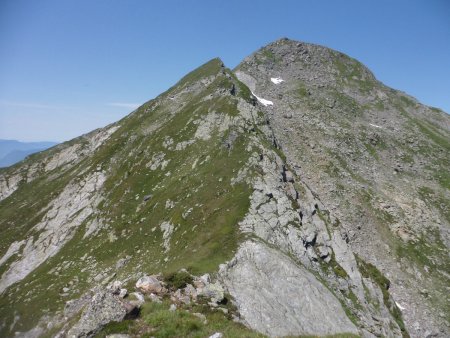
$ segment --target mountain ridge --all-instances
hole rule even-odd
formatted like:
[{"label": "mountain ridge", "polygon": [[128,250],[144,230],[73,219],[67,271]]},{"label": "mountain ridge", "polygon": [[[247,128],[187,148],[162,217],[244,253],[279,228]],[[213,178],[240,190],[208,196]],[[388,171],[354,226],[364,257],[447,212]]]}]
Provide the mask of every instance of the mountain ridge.
[{"label": "mountain ridge", "polygon": [[[282,38],[252,54],[231,72],[217,57],[190,73],[165,92],[117,122],[29,158],[21,164],[0,171],[1,254],[0,267],[0,309],[3,319],[0,330],[5,335],[37,328],[41,335],[46,331],[42,324],[50,320],[62,335],[67,334],[62,308],[67,300],[82,297],[85,291],[96,284],[108,285],[120,279],[128,288],[145,273],[172,273],[187,267],[191,274],[214,273],[214,279],[230,294],[241,323],[268,336],[351,333],[367,336],[421,336],[428,332],[445,335],[445,302],[434,302],[445,289],[445,257],[436,257],[438,251],[447,250],[445,208],[427,207],[421,222],[434,233],[424,240],[410,221],[416,217],[408,205],[419,199],[422,207],[434,199],[446,200],[446,177],[436,176],[445,165],[446,134],[438,127],[425,121],[449,121],[438,112],[397,97],[397,92],[386,88],[359,62],[325,48]],[[407,176],[412,187],[400,204],[391,198],[393,190],[379,189],[377,184],[405,188],[390,176],[402,177],[412,170],[432,172],[433,181]],[[414,142],[395,142],[391,135],[398,136],[410,124],[419,131]],[[436,290],[426,289],[427,297],[414,290],[416,279],[424,284],[436,286]],[[37,304],[42,308],[40,322],[29,308]],[[389,160],[399,148],[403,152],[398,165]],[[433,158],[434,167],[424,168],[422,156]],[[292,274],[305,279],[302,285],[288,282]],[[429,313],[430,304],[439,307],[444,316]],[[431,247],[416,259],[415,245],[422,249]],[[258,292],[252,294],[248,281],[255,281]],[[425,148],[430,152],[414,154],[414,147]],[[422,271],[432,271],[426,284]],[[33,290],[31,297],[22,290],[25,286]],[[34,195],[38,190],[43,198],[36,202]],[[322,304],[328,304],[334,311],[326,311]],[[373,238],[373,245],[368,245],[366,236]],[[419,314],[412,312],[409,307],[417,307]],[[405,292],[411,293],[412,299],[405,298]],[[395,268],[397,257],[402,267]],[[367,170],[368,163],[377,170]],[[396,222],[401,217],[407,220],[403,223]],[[407,277],[414,282],[400,282]],[[426,120],[413,120],[424,115]]]}]

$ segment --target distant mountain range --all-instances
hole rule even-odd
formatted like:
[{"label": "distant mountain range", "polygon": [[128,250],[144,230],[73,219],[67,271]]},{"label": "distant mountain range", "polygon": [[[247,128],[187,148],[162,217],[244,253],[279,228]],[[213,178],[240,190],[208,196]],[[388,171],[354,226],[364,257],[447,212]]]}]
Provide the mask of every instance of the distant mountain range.
[{"label": "distant mountain range", "polygon": [[57,142],[51,142],[47,141],[43,142],[22,142],[15,140],[6,140],[0,139],[0,167],[7,167],[12,165],[22,160],[27,156],[34,153],[47,149],[57,144]]}]

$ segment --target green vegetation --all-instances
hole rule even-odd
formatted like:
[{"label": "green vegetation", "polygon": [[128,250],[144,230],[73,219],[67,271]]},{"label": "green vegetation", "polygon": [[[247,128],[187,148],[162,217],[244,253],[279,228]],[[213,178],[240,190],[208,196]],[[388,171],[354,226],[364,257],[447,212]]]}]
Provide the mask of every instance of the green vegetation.
[{"label": "green vegetation", "polygon": [[370,263],[363,261],[359,256],[355,255],[357,262],[359,270],[364,278],[369,278],[378,285],[383,295],[383,301],[385,305],[389,310],[391,314],[400,328],[404,338],[409,337],[409,335],[406,329],[403,321],[401,312],[396,305],[392,303],[388,290],[390,286],[390,282],[375,266]]},{"label": "green vegetation", "polygon": [[365,142],[364,145],[369,153],[374,159],[379,160],[379,157],[375,147],[369,142]]},{"label": "green vegetation", "polygon": [[436,127],[431,124],[424,121],[421,121],[415,118],[412,119],[412,120],[423,134],[425,135],[437,145],[441,147],[446,151],[450,151],[450,142],[449,138],[441,134],[441,133]]},{"label": "green vegetation", "polygon": [[336,260],[335,257],[334,252],[332,252],[332,256],[330,261],[328,264],[328,265],[333,271],[335,275],[341,278],[345,279],[349,277],[347,273],[342,267]]},{"label": "green vegetation", "polygon": [[[247,328],[241,324],[236,323],[227,315],[219,311],[212,311],[206,306],[199,305],[191,306],[184,306],[174,311],[169,310],[170,303],[167,300],[160,304],[152,302],[145,303],[141,310],[139,318],[135,320],[128,320],[118,323],[110,323],[95,337],[102,338],[109,334],[118,333],[126,333],[143,337],[167,338],[176,337],[207,337],[217,332],[223,333],[225,337],[266,337],[263,335],[255,332]],[[192,313],[202,313],[206,318],[206,322],[194,314]]]},{"label": "green vegetation", "polygon": [[401,94],[400,99],[407,107],[414,107],[416,105],[414,101],[408,97],[402,95]]},{"label": "green vegetation", "polygon": [[304,98],[309,96],[309,94],[308,90],[304,84],[303,83],[299,83],[298,90],[297,88],[297,93],[300,98]]},{"label": "green vegetation", "polygon": [[339,75],[338,79],[355,88],[364,93],[369,93],[375,86],[376,82],[372,75],[364,66],[364,65],[359,62],[358,61],[340,53],[335,53],[333,61],[335,67],[339,70]]},{"label": "green vegetation", "polygon": [[[192,306],[186,305],[174,311],[169,311],[169,302],[165,301],[161,304],[155,303],[146,303],[141,310],[140,316],[134,320],[128,320],[118,323],[114,322],[107,325],[100,333],[96,335],[96,338],[103,338],[110,334],[119,333],[126,333],[141,337],[169,338],[176,337],[195,337],[202,338],[207,337],[217,332],[221,332],[225,338],[231,338],[238,337],[249,338],[258,337],[262,338],[267,336],[251,330],[242,325],[231,320],[230,314],[225,314],[219,311],[213,311],[205,306],[199,305]],[[348,333],[341,333],[341,334],[321,336],[309,335],[294,336],[297,338],[356,338],[360,336]],[[206,322],[197,316],[194,313],[205,315]]]},{"label": "green vegetation", "polygon": [[220,71],[223,66],[223,62],[218,58],[214,58],[188,74],[184,77],[176,84],[168,90],[170,91],[177,88],[190,83],[191,84],[196,82],[203,78],[216,75]]},{"label": "green vegetation", "polygon": [[186,287],[187,284],[192,284],[193,279],[189,273],[189,272],[181,270],[174,273],[169,273],[164,276],[164,280],[169,288],[176,289],[180,289]]},{"label": "green vegetation", "polygon": [[264,48],[261,52],[261,56],[262,55],[267,59],[271,61],[276,62],[276,57],[273,53],[273,52],[268,49]]},{"label": "green vegetation", "polygon": [[[130,115],[118,122],[120,129],[91,156],[87,157],[65,172],[59,168],[28,184],[24,184],[17,192],[0,203],[0,248],[4,253],[14,240],[21,238],[43,217],[51,200],[57,196],[69,182],[81,180],[86,174],[100,168],[108,172],[99,213],[89,218],[75,231],[72,239],[57,253],[20,282],[12,286],[0,298],[0,317],[12,324],[14,315],[21,315],[21,320],[14,326],[14,331],[25,331],[33,327],[42,315],[62,309],[67,300],[79,297],[92,283],[97,274],[105,273],[102,280],[114,273],[110,270],[120,258],[131,257],[124,267],[116,271],[115,279],[122,280],[133,273],[162,273],[169,275],[185,267],[195,275],[216,270],[219,264],[231,258],[241,239],[237,224],[244,216],[249,206],[250,187],[243,183],[231,185],[231,181],[249,158],[248,139],[241,136],[242,130],[236,128],[237,136],[231,148],[225,147],[217,126],[209,129],[209,140],[195,139],[198,123],[211,111],[227,116],[236,116],[238,97],[248,99],[248,88],[241,84],[235,96],[209,96],[219,90],[232,88],[234,78],[226,76],[227,71],[216,58],[185,77],[175,86],[155,100],[149,101]],[[180,87],[213,75],[217,75],[211,83],[200,91],[186,92],[186,104],[174,109],[166,98],[177,94]],[[83,238],[88,223],[100,218],[106,227],[93,237]],[[148,165],[157,154],[164,154],[165,165],[151,170]],[[184,275],[172,274],[173,286],[180,286],[188,281]],[[172,225],[172,232],[166,241],[160,225],[164,222]],[[175,149],[177,143],[193,141],[180,150]],[[14,257],[0,268],[5,271]],[[164,141],[171,139],[171,146],[164,146]],[[144,202],[143,197],[150,194],[152,198]],[[36,200],[36,190],[43,195]],[[7,327],[0,329],[2,336]],[[70,292],[62,292],[67,287]]]},{"label": "green vegetation", "polygon": [[341,334],[330,335],[320,336],[314,335],[310,335],[292,336],[287,336],[284,338],[360,338],[360,336],[350,333],[339,333]]}]

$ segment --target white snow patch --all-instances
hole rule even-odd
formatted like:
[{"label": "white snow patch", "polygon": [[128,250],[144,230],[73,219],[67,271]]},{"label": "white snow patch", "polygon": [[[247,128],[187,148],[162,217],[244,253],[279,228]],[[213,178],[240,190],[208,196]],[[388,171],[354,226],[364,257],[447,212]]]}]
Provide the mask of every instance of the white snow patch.
[{"label": "white snow patch", "polygon": [[279,83],[284,82],[284,80],[278,77],[274,78],[271,78],[271,81],[275,84],[281,84]]},{"label": "white snow patch", "polygon": [[381,126],[373,124],[370,123],[369,125],[373,127],[383,129]]},{"label": "white snow patch", "polygon": [[398,302],[395,302],[396,306],[402,311],[405,310],[405,307],[401,306]]},{"label": "white snow patch", "polygon": [[273,102],[269,100],[264,99],[259,97],[252,92],[252,95],[256,97],[259,102],[265,106],[272,105],[273,105]]}]

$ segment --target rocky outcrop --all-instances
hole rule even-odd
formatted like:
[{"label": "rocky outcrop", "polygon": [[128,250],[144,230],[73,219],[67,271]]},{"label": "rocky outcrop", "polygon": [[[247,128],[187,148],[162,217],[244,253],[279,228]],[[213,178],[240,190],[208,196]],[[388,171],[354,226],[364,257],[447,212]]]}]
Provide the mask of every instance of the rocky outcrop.
[{"label": "rocky outcrop", "polygon": [[227,264],[221,266],[219,274],[221,279],[235,301],[239,312],[250,327],[269,336],[274,337],[293,335],[304,335],[313,333],[317,335],[326,335],[340,333],[358,333],[357,329],[347,316],[337,298],[312,274],[285,255],[261,242],[253,241],[247,241],[241,245],[235,257]]},{"label": "rocky outcrop", "polygon": [[146,293],[152,293],[158,295],[163,295],[168,292],[167,291],[160,279],[162,278],[159,276],[144,276],[139,279],[136,283],[136,288]]},{"label": "rocky outcrop", "polygon": [[127,314],[127,312],[131,312],[130,308],[127,309],[127,305],[109,291],[101,290],[97,290],[84,310],[79,321],[67,332],[67,337],[73,338],[92,337],[105,325],[111,322],[119,322],[123,320]]},{"label": "rocky outcrop", "polygon": [[4,263],[11,254],[20,252],[20,258],[10,264],[8,269],[2,275],[0,281],[0,293],[2,293],[6,288],[22,279],[50,257],[54,256],[73,236],[78,227],[90,216],[95,212],[95,208],[100,202],[102,198],[99,192],[105,180],[105,174],[102,172],[95,172],[91,175],[80,182],[73,182],[47,207],[48,211],[39,223],[34,226],[29,237],[25,239],[25,244],[18,245],[18,242],[14,242],[0,261]]},{"label": "rocky outcrop", "polygon": [[3,170],[0,174],[0,201],[11,195],[18,188],[21,183],[29,183],[39,177],[41,177],[56,169],[64,171],[69,169],[78,163],[84,158],[94,153],[120,126],[118,125],[112,125],[101,129],[99,129],[80,137],[79,142],[72,144],[62,144],[54,147],[46,152],[42,152],[37,160],[31,163],[25,162]]},{"label": "rocky outcrop", "polygon": [[[401,332],[396,321],[387,309],[389,305],[375,297],[380,306],[376,309],[369,305],[374,301],[365,291],[367,287],[363,283],[354,254],[346,241],[348,236],[343,228],[339,226],[339,222],[318,197],[304,182],[301,176],[295,175],[274,149],[263,144],[260,138],[252,138],[252,144],[255,151],[241,171],[233,179],[233,183],[245,181],[254,188],[250,201],[250,206],[247,214],[239,223],[241,231],[257,237],[291,258],[300,266],[306,267],[316,273],[311,278],[331,289],[340,301],[341,313],[347,316],[349,311],[355,318],[364,318],[357,323],[368,333],[400,336]],[[293,325],[289,334],[304,334],[315,332],[316,328],[312,326],[308,328],[306,322],[303,327]],[[277,141],[270,125],[265,124],[260,126],[267,137],[276,149]],[[250,300],[239,295],[236,300],[243,308],[252,308]],[[291,320],[285,324],[285,330],[290,326]],[[372,321],[373,316],[384,320]],[[259,105],[258,109],[266,109]],[[285,306],[290,309],[290,303]],[[267,256],[274,252],[269,251]],[[245,321],[246,315],[242,314]],[[342,308],[346,308],[347,314]],[[251,106],[246,109],[252,110]],[[232,262],[236,260],[236,255]]]},{"label": "rocky outcrop", "polygon": [[[359,285],[354,291],[360,300],[364,290],[353,253],[373,264],[392,281],[389,291],[402,306],[402,312],[409,332],[415,337],[423,337],[430,333],[447,337],[450,323],[440,313],[448,312],[448,305],[441,301],[447,292],[449,255],[441,255],[449,249],[448,214],[441,206],[449,202],[448,187],[440,173],[448,171],[448,160],[441,156],[449,150],[448,115],[437,109],[424,106],[405,94],[386,87],[377,81],[371,72],[357,61],[327,48],[281,38],[245,59],[235,70],[235,75],[258,95],[272,101],[274,105],[260,108],[265,112],[268,124],[291,170],[322,202],[324,208],[330,212],[330,224],[339,224],[339,232],[332,231],[330,245],[337,261],[351,278],[353,284]],[[425,283],[433,291],[427,297],[419,292]],[[284,82],[276,83],[271,78],[282,78]],[[303,216],[310,214],[303,210]]]}]

